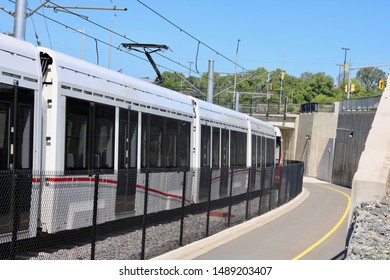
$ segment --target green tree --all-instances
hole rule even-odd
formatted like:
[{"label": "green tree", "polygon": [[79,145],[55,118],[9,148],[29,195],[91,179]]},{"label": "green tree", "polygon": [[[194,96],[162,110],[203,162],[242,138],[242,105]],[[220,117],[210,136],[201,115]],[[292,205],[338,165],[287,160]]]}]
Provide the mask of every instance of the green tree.
[{"label": "green tree", "polygon": [[383,71],[377,68],[371,67],[367,68],[363,68],[358,71],[356,75],[356,79],[361,83],[365,90],[368,95],[372,95],[374,93],[379,93],[378,86],[378,81],[381,79],[386,79],[386,73]]},{"label": "green tree", "polygon": [[311,102],[316,101],[316,98],[320,100],[325,100],[328,102],[330,102],[337,97],[334,85],[334,79],[330,76],[326,75],[325,73],[321,72],[315,74],[306,72],[301,75],[304,91],[304,97],[306,102]]}]

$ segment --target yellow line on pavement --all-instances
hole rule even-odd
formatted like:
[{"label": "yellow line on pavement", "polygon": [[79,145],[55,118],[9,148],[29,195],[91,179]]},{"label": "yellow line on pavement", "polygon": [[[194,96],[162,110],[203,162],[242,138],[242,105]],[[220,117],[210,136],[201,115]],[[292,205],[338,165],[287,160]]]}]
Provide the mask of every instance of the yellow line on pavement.
[{"label": "yellow line on pavement", "polygon": [[338,192],[342,194],[346,197],[348,201],[347,206],[342,216],[336,225],[327,233],[320,239],[311,246],[301,253],[292,259],[293,260],[298,260],[300,259],[311,251],[322,243],[332,234],[338,229],[343,222],[347,216],[350,208],[351,200],[350,196],[347,194],[341,191],[327,186],[322,186],[337,192]]}]

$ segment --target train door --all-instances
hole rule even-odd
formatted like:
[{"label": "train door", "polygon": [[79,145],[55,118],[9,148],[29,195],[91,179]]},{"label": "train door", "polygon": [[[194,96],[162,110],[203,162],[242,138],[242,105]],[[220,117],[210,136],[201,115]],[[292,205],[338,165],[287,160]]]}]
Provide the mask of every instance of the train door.
[{"label": "train door", "polygon": [[229,130],[225,129],[221,129],[221,176],[220,189],[219,191],[220,197],[225,196],[226,196],[228,192],[229,172]]},{"label": "train door", "polygon": [[[28,229],[30,216],[31,197],[32,187],[32,179],[33,133],[33,121],[34,91],[29,89],[21,88],[16,85],[12,86],[0,83],[0,234],[10,232],[16,229],[12,226],[15,224],[18,230],[23,230]],[[14,169],[18,172],[13,173]]]},{"label": "train door", "polygon": [[138,122],[138,113],[134,111],[121,109],[120,112],[119,137],[119,153],[118,176],[117,183],[116,202],[115,213],[117,214],[134,211],[135,205],[135,198],[137,178],[137,156]]},{"label": "train door", "polygon": [[211,127],[206,125],[201,125],[201,148],[200,157],[201,161],[200,166],[200,173],[199,196],[199,200],[203,200],[208,198],[209,190],[211,186],[211,169],[210,165],[211,147]]}]

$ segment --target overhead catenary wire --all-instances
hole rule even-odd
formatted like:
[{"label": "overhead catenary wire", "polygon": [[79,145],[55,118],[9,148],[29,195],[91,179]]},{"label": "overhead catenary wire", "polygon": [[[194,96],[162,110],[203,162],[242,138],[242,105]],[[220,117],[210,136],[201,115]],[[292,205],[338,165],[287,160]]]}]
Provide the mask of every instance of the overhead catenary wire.
[{"label": "overhead catenary wire", "polygon": [[236,66],[244,70],[245,71],[250,71],[248,70],[231,59],[222,54],[221,53],[199,39],[174,23],[170,20],[156,11],[152,8],[144,3],[140,0],[135,0],[145,7],[166,21],[182,32],[184,33],[193,39],[199,43],[197,44],[201,44],[215,53],[228,61],[232,63]]},{"label": "overhead catenary wire", "polygon": [[[112,34],[113,34],[120,37],[133,43],[140,43],[136,41],[106,27],[89,19],[77,14],[66,8],[62,8],[67,11],[67,13],[71,14],[80,18],[108,32],[112,32]],[[189,70],[189,68],[181,63],[170,58],[160,53],[156,53],[156,55],[158,55],[173,63],[178,65],[186,69],[187,70]],[[170,71],[175,72],[175,71],[161,65],[158,65],[158,66]],[[55,6],[62,7],[56,3],[52,1],[48,1],[48,2]]]},{"label": "overhead catenary wire", "polygon": [[[83,35],[95,41],[95,46],[97,49],[97,44],[100,43],[116,49],[119,51],[130,55],[146,62],[149,60],[134,54],[126,50],[115,46],[94,36],[84,32]],[[100,28],[125,39],[131,42],[136,43],[136,41],[128,37],[110,29],[102,25],[80,15],[69,10],[67,12],[84,20]],[[46,19],[51,21],[68,29],[80,34],[83,33],[79,30],[63,23],[35,10],[34,14],[44,17],[46,25],[47,25]],[[197,57],[199,53],[199,48],[200,44],[201,44],[209,48],[215,52],[219,55],[234,63],[234,62],[222,55],[218,52],[201,41],[197,39],[187,32],[181,29],[182,32],[184,32],[198,41]],[[161,54],[157,53],[157,54],[170,61],[190,71],[190,68],[186,66],[181,63],[174,60]],[[157,66],[174,73],[177,73],[177,71],[165,66],[160,64],[156,64]],[[197,89],[195,85],[186,80],[186,83],[190,84],[194,88],[200,93],[205,96],[205,94],[201,90]],[[61,6],[52,1],[46,1],[56,6],[61,7]],[[228,90],[230,87],[216,94],[216,96]],[[241,66],[237,65],[239,67],[247,71],[249,71]],[[236,83],[239,84],[249,78],[243,80]],[[14,3],[16,2],[13,0],[8,0],[9,2]],[[98,53],[97,55],[97,60],[99,64]],[[201,76],[198,70],[197,74]],[[29,12],[32,10],[28,8]],[[176,26],[180,29],[176,24]],[[51,39],[50,44],[51,46]]]},{"label": "overhead catenary wire", "polygon": [[[46,18],[44,18],[45,25],[47,34],[48,34],[48,37],[50,48],[52,48],[51,36],[50,35],[49,29],[48,27]],[[45,14],[44,10],[43,9],[42,12],[44,16]],[[42,4],[42,0],[40,1]]]},{"label": "overhead catenary wire", "polygon": [[[199,49],[200,45],[202,45],[209,49],[218,55],[230,62],[234,64],[235,66],[240,68],[246,72],[249,72],[249,70],[238,64],[237,61],[233,61],[233,60],[227,57],[207,44],[203,42],[170,20],[149,6],[144,3],[140,0],[135,0],[138,2],[149,10],[163,19],[176,28],[180,30],[179,31],[184,33],[193,39],[198,42],[197,48],[195,66],[196,72],[199,73],[197,66],[198,57],[199,53]],[[237,85],[250,78],[251,77],[256,76],[254,75],[250,75],[250,77],[248,77],[240,81],[236,82],[236,86]],[[214,97],[219,95],[231,88],[232,87],[228,87],[228,88],[214,95]]]}]

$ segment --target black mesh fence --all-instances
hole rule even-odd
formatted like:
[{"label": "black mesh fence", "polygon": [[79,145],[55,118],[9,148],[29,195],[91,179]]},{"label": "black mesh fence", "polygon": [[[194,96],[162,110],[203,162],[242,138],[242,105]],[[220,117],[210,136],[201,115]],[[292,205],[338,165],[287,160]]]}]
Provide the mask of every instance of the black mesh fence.
[{"label": "black mesh fence", "polygon": [[89,172],[69,172],[65,174],[56,172],[35,172],[23,170],[6,171],[0,172],[0,259],[38,259],[51,260],[104,259],[149,259],[219,232],[227,228],[268,212],[286,203],[296,197],[302,191],[303,163],[293,162],[287,165],[263,168],[178,169],[160,170],[120,170],[116,172],[93,171]]}]

